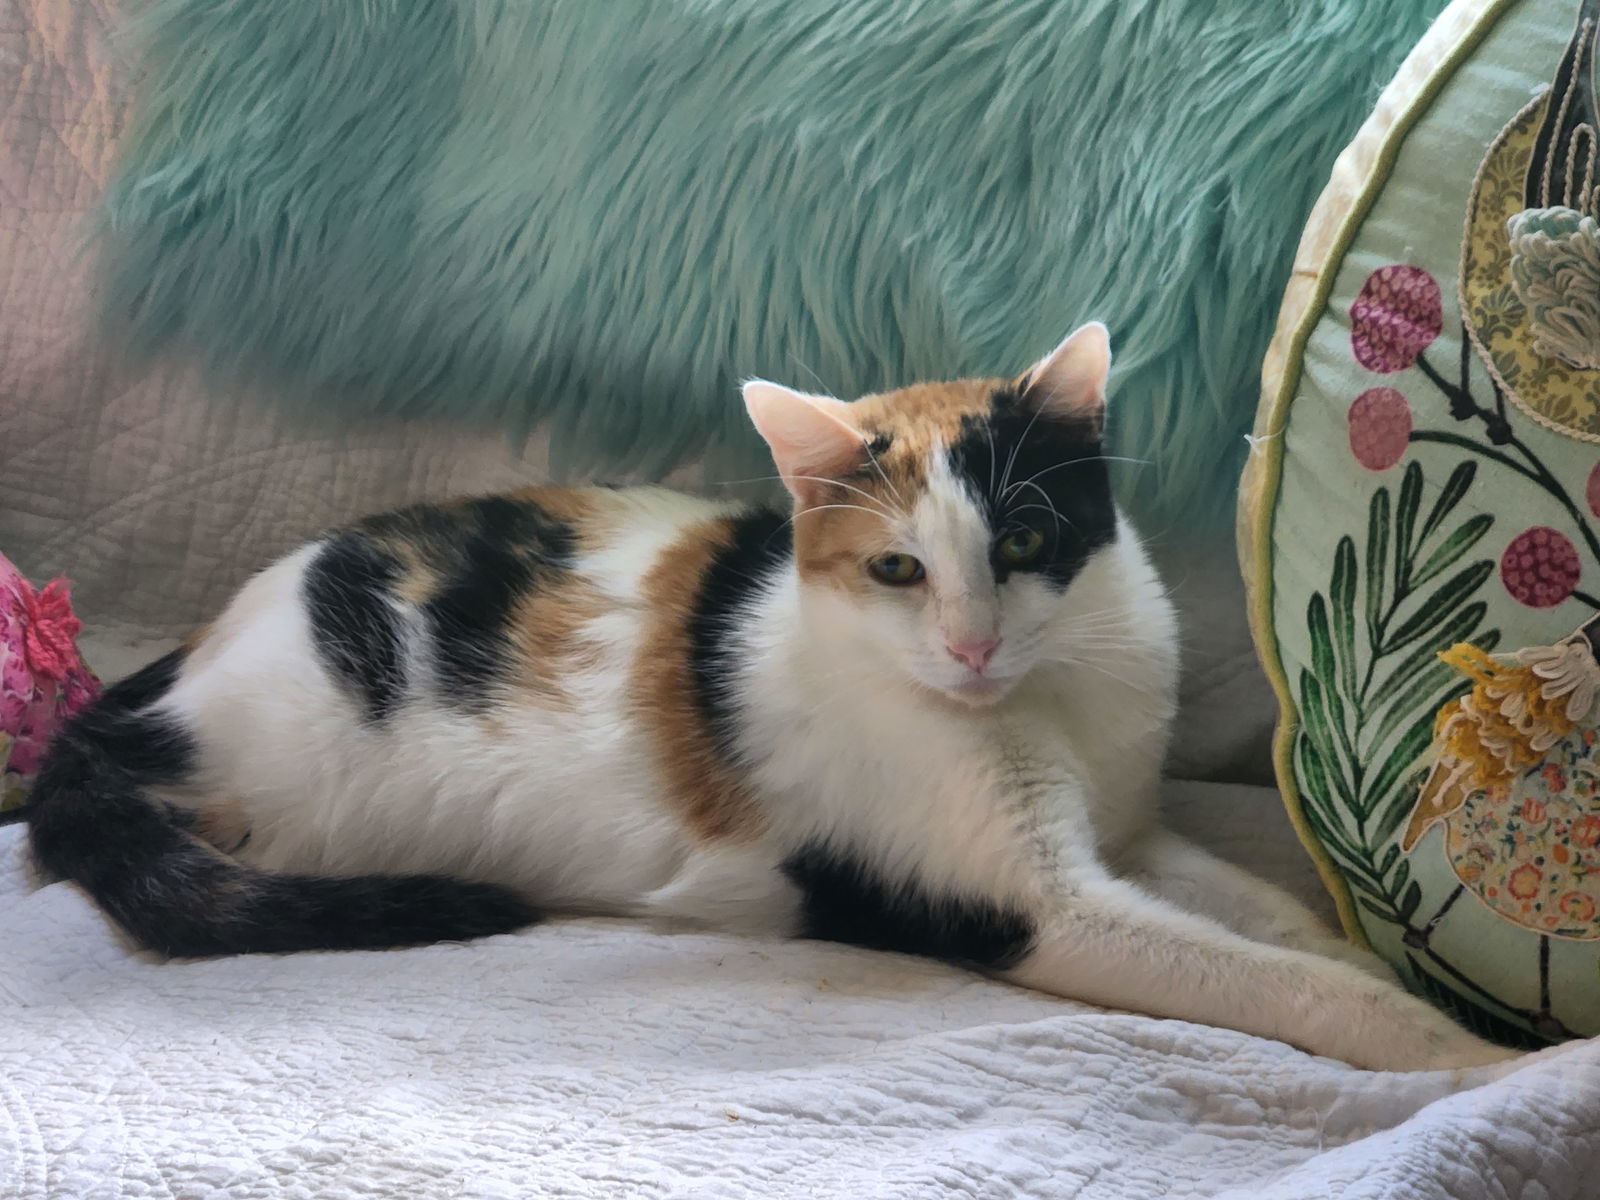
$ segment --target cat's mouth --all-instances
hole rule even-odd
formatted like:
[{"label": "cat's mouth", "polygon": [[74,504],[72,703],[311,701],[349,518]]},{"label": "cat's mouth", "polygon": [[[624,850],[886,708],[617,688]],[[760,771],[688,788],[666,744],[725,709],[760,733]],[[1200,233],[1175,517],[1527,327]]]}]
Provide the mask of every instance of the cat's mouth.
[{"label": "cat's mouth", "polygon": [[944,690],[948,696],[960,702],[973,706],[985,706],[998,700],[1010,690],[1011,680],[998,678],[991,675],[969,672]]}]

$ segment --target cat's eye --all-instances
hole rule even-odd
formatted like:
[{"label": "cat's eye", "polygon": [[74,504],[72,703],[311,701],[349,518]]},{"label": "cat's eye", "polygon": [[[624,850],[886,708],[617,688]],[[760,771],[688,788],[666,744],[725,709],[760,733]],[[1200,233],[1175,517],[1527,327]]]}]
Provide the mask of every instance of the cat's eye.
[{"label": "cat's eye", "polygon": [[1035,529],[1022,528],[1014,531],[1001,538],[997,544],[997,551],[1002,561],[1014,565],[1024,564],[1036,558],[1043,549],[1045,540],[1044,535]]},{"label": "cat's eye", "polygon": [[896,586],[902,586],[916,583],[924,577],[924,568],[919,560],[909,555],[901,554],[888,554],[872,560],[868,563],[868,569],[874,578],[883,583]]}]

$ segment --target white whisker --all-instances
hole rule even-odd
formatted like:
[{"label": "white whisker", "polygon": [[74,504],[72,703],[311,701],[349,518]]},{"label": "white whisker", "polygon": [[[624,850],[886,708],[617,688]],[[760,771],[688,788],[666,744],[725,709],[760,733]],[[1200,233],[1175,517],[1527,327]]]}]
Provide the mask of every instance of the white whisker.
[{"label": "white whisker", "polygon": [[1096,455],[1083,458],[1072,459],[1043,468],[1027,479],[1019,482],[1002,494],[1002,500],[1013,491],[1047,474],[1066,467],[1096,462],[1124,462],[1142,465],[1151,465],[1149,460],[1135,459],[1118,456]]},{"label": "white whisker", "polygon": [[1037,408],[1010,453],[1004,474],[999,484],[1000,495],[1004,497],[1007,493],[1006,488],[1018,454],[1022,446],[1033,429],[1043,410],[1043,405]]},{"label": "white whisker", "polygon": [[796,475],[789,478],[829,484],[843,488],[864,498],[878,507],[879,511],[887,517],[897,517],[905,515],[900,510],[892,508],[884,503],[877,497],[863,489],[840,480],[821,477],[805,476]]},{"label": "white whisker", "polygon": [[791,349],[790,356],[797,365],[813,378],[821,391],[820,394],[827,395],[832,398],[820,376]]},{"label": "white whisker", "polygon": [[889,478],[872,450],[870,442],[863,437],[863,447],[866,451],[869,461],[890,491],[897,504],[904,508],[905,503],[898,490]]},{"label": "white whisker", "polygon": [[834,509],[859,511],[875,517],[889,524],[889,517],[884,513],[861,505],[847,504],[831,504],[814,506],[798,510],[782,525],[780,529],[791,524],[801,516]]},{"label": "white whisker", "polygon": [[[871,502],[879,505],[885,515],[897,517],[905,515],[899,510],[890,508],[877,497],[861,488],[848,483],[842,480],[804,475],[794,475],[786,478],[817,482],[837,486],[857,494]],[[785,477],[777,475],[740,480],[726,481],[715,486],[727,486],[760,482],[782,481]]]},{"label": "white whisker", "polygon": [[1058,528],[1063,521],[1076,532],[1079,532],[1075,524],[1070,519],[1065,517],[1057,510],[1049,496],[1041,487],[1029,480],[1018,486],[1032,486],[1043,500],[1045,505],[1053,516]]}]

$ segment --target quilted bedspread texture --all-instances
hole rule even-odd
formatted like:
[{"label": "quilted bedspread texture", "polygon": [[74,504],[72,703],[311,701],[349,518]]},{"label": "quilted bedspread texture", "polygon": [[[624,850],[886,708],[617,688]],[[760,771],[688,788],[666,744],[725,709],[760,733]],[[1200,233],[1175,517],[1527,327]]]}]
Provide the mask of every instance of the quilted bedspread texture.
[{"label": "quilted bedspread texture", "polygon": [[[396,952],[163,964],[131,951],[76,889],[31,878],[15,827],[0,831],[0,1200],[136,1197],[997,1197],[1459,1200],[1578,1200],[1600,1194],[1600,1053],[1590,1046],[1487,1085],[1443,1074],[1376,1076],[1231,1032],[1089,1009],[924,962],[827,946],[668,935],[612,921],[559,922],[483,943]],[[0,0],[0,548],[33,577],[71,576],[92,663],[110,676],[136,665],[206,618],[246,574],[326,523],[419,497],[522,485],[546,477],[545,448],[418,422],[324,423],[211,394],[179,365],[134,375],[94,342],[83,220],[109,175],[125,110],[110,0]],[[1272,707],[1246,640],[1238,585],[1227,553],[1157,546],[1186,614],[1185,708],[1173,767],[1190,777],[1261,778]],[[1180,824],[1224,852],[1324,904],[1269,787],[1175,783],[1170,800]]]}]

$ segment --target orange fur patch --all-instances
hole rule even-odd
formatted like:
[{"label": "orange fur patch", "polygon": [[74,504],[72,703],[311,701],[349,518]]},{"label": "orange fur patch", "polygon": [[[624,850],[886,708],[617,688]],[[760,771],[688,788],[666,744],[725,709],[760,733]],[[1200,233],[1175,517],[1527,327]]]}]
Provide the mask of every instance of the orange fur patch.
[{"label": "orange fur patch", "polygon": [[865,562],[891,549],[883,515],[906,512],[927,485],[929,463],[936,446],[948,446],[960,437],[964,419],[989,413],[994,393],[1010,383],[999,378],[916,385],[860,398],[851,405],[851,418],[868,443],[886,439],[888,444],[842,482],[819,489],[818,504],[798,514],[794,523],[796,561],[802,576],[865,595],[881,588],[866,575]]},{"label": "orange fur patch", "polygon": [[689,627],[702,578],[717,552],[730,540],[726,522],[712,521],[687,529],[681,539],[666,549],[643,580],[643,598],[651,614],[634,668],[630,691],[635,710],[650,729],[671,799],[694,834],[706,840],[753,838],[762,831],[762,815],[744,782],[726,762],[694,704]]},{"label": "orange fur patch", "polygon": [[554,519],[570,526],[581,542],[595,529],[604,527],[606,516],[624,508],[624,502],[611,490],[603,488],[573,488],[549,486],[531,486],[506,493],[504,497],[510,501],[534,504]]},{"label": "orange fur patch", "polygon": [[185,657],[187,669],[196,669],[215,657],[219,648],[215,622],[209,622],[191,631],[182,639],[179,648]]},{"label": "orange fur patch", "polygon": [[587,581],[575,575],[554,585],[547,583],[522,596],[513,612],[509,632],[515,645],[519,663],[517,684],[546,707],[571,708],[571,697],[562,680],[569,673],[599,667],[602,649],[584,633],[586,625],[605,611],[606,602]]}]

